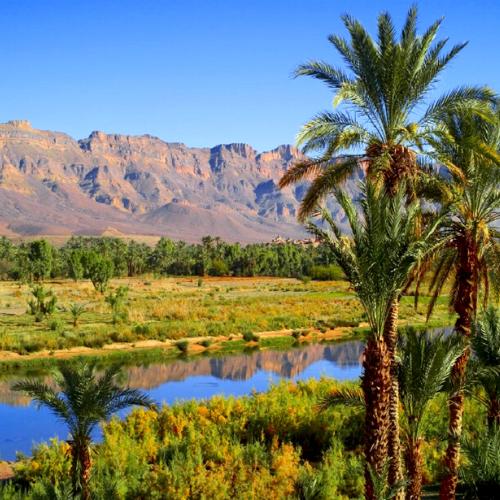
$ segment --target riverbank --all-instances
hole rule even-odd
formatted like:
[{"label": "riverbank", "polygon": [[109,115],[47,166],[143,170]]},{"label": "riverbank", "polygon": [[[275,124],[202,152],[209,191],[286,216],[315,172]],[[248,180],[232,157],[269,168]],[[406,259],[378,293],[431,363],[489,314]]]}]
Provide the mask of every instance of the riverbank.
[{"label": "riverbank", "polygon": [[[127,287],[128,291],[124,306],[125,314],[115,319],[104,295],[97,293],[89,282],[53,281],[45,284],[45,289],[51,291],[58,299],[55,313],[40,320],[27,313],[27,305],[31,298],[30,288],[11,282],[0,282],[0,362],[31,360],[43,358],[63,359],[81,355],[104,356],[111,352],[152,349],[174,350],[184,342],[193,353],[226,348],[233,342],[256,335],[262,339],[289,336],[295,331],[300,338],[305,330],[308,336],[320,338],[335,338],[347,331],[357,331],[365,325],[365,320],[359,303],[345,282],[303,282],[299,280],[274,278],[205,278],[199,281],[192,278],[150,278],[114,279],[108,293],[121,287]],[[429,297],[422,296],[419,311],[413,307],[413,297],[402,298],[400,321],[401,327],[409,324],[420,326],[425,325],[425,307]],[[440,297],[430,327],[449,325],[453,320],[448,313],[447,297]],[[81,306],[82,312],[75,322],[70,312],[73,305]]]}]

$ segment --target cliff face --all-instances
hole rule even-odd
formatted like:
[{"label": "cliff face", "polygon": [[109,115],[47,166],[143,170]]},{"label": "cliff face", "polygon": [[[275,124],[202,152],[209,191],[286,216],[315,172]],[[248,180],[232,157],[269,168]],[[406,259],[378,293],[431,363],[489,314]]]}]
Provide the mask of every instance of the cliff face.
[{"label": "cliff face", "polygon": [[150,135],[136,136],[114,135],[94,131],[88,138],[77,141],[63,133],[33,129],[28,122],[19,120],[0,125],[0,235],[45,235],[100,234],[107,231],[132,235],[164,235],[193,242],[207,233],[231,241],[251,242],[268,240],[279,234],[297,238],[305,234],[295,220],[297,207],[304,190],[304,184],[281,191],[277,189],[277,183],[284,171],[301,155],[293,146],[285,145],[260,154],[247,144],[229,144],[206,148],[191,148],[179,143],[167,143]]}]

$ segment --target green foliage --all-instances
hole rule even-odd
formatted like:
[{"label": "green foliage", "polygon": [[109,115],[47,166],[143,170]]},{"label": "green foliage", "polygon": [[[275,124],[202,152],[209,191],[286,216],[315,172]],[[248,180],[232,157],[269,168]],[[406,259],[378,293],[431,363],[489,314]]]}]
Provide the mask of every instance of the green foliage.
[{"label": "green foliage", "polygon": [[95,252],[91,252],[86,255],[86,274],[93,284],[96,290],[103,294],[106,291],[109,281],[112,277],[114,268],[113,263],[110,259]]},{"label": "green foliage", "polygon": [[279,182],[282,187],[307,179],[313,178],[299,209],[299,219],[304,220],[315,211],[318,203],[359,169],[359,159],[364,159],[369,179],[379,181],[392,190],[403,178],[411,185],[407,187],[415,192],[418,185],[430,177],[431,171],[420,168],[416,158],[417,148],[427,142],[432,131],[441,132],[440,119],[447,112],[467,109],[486,114],[495,99],[495,93],[487,87],[463,86],[449,92],[431,103],[428,95],[451,60],[461,51],[465,44],[454,45],[448,52],[445,48],[446,41],[435,41],[441,21],[434,22],[421,36],[417,32],[417,9],[413,6],[409,11],[401,31],[397,32],[390,14],[385,11],[378,16],[377,37],[373,38],[361,23],[346,13],[342,18],[349,37],[330,35],[329,40],[344,63],[344,67],[334,67],[326,62],[313,60],[299,66],[296,72],[296,76],[310,76],[326,84],[334,92],[334,110],[321,112],[303,126],[298,136],[298,142],[308,156],[306,160],[294,163]]},{"label": "green foliage", "polygon": [[229,267],[225,261],[220,258],[215,258],[212,262],[210,267],[207,273],[211,276],[226,276],[230,274]]},{"label": "green foliage", "polygon": [[445,388],[448,383],[453,366],[459,357],[463,354],[465,347],[463,339],[457,336],[450,336],[446,337],[442,334],[418,333],[414,328],[409,328],[400,336],[399,356],[400,354],[399,372],[400,396],[408,426],[407,433],[415,440],[420,437],[422,431],[421,426],[430,402],[440,392]]},{"label": "green foliage", "polygon": [[484,395],[479,395],[479,400],[485,405],[488,410],[488,421],[490,428],[496,425],[500,425],[500,311],[498,308],[491,306],[477,319],[473,326],[471,344],[474,355],[469,367],[468,377],[473,385],[478,385],[482,387],[484,391]]},{"label": "green foliage", "polygon": [[33,279],[37,281],[41,281],[51,275],[51,273],[53,262],[53,249],[49,242],[45,240],[36,240],[28,244],[28,257],[30,268],[30,273]]},{"label": "green foliage", "polygon": [[[76,458],[76,462],[72,462],[71,468],[73,493],[86,493],[89,462],[81,457],[89,456],[89,446],[91,442],[92,433],[99,423],[107,420],[116,412],[134,405],[152,407],[152,401],[140,391],[128,388],[124,389],[117,385],[116,379],[120,371],[120,367],[114,366],[107,369],[101,376],[97,375],[96,364],[83,361],[70,364],[61,364],[56,379],[58,390],[36,379],[28,379],[17,382],[12,386],[13,390],[27,393],[37,404],[47,407],[55,416],[67,425],[72,439],[70,447]],[[54,480],[55,485],[66,477],[59,477]],[[64,455],[59,458],[64,459]]]},{"label": "green foliage", "polygon": [[311,267],[309,274],[311,279],[319,281],[329,281],[340,280],[345,279],[341,269],[337,265],[331,264],[329,265],[315,265]]},{"label": "green foliage", "polygon": [[260,338],[257,335],[250,331],[244,331],[242,337],[243,335],[243,340],[246,342],[259,342]]},{"label": "green foliage", "polygon": [[461,472],[461,477],[466,498],[486,500],[494,500],[498,498],[498,493],[500,490],[500,428],[496,427],[487,432],[472,439],[471,438],[464,440],[463,447],[467,461]]},{"label": "green foliage", "polygon": [[[313,410],[317,400],[336,383],[323,380],[297,383],[282,383],[268,392],[237,399],[217,397],[205,402],[190,402],[164,407],[158,412],[135,409],[123,422],[116,417],[103,427],[103,441],[94,446],[93,467],[89,487],[94,498],[215,498],[223,500],[233,498],[297,498],[304,490],[322,492],[317,498],[357,499],[362,495],[363,479],[362,462],[355,449],[359,446],[360,420],[348,409],[332,410],[333,414],[319,414]],[[30,486],[24,498],[33,499],[33,491],[49,481],[60,487],[69,475],[70,459],[67,443],[54,443],[49,447],[43,445],[34,450],[33,459],[17,466],[17,479]],[[316,482],[320,484],[315,488],[305,486]]]},{"label": "green foliage", "polygon": [[68,271],[68,277],[72,278],[74,281],[78,281],[82,279],[85,274],[85,270],[83,261],[85,256],[81,250],[76,249],[69,252],[66,260]]},{"label": "green foliage", "polygon": [[185,340],[183,340],[175,343],[176,347],[178,348],[181,353],[185,354],[188,352],[189,348],[189,342]]},{"label": "green foliage", "polygon": [[31,290],[33,298],[28,301],[29,311],[31,315],[35,316],[35,321],[38,322],[42,321],[46,317],[51,316],[55,311],[57,302],[57,298],[54,294],[52,290],[47,290],[41,285],[36,285]]},{"label": "green foliage", "polygon": [[75,328],[78,326],[78,322],[81,316],[85,311],[85,306],[84,304],[76,303],[72,303],[69,307],[69,311],[71,315],[72,319],[73,325]]},{"label": "green foliage", "polygon": [[366,312],[372,333],[376,337],[381,337],[391,303],[398,297],[409,278],[411,272],[440,242],[435,240],[441,217],[436,216],[431,224],[417,238],[415,228],[420,216],[420,206],[418,202],[408,203],[404,187],[400,187],[394,195],[383,189],[377,189],[370,181],[362,186],[361,210],[357,208],[346,192],[336,191],[336,197],[346,215],[353,237],[343,236],[335,221],[325,209],[320,212],[329,229],[310,223],[308,229],[330,247],[338,264],[355,290]]},{"label": "green foliage", "polygon": [[111,308],[112,312],[112,319],[113,325],[126,320],[128,316],[127,311],[125,307],[128,294],[128,287],[121,286],[116,289],[116,292],[110,292],[105,298],[105,302],[109,304]]}]

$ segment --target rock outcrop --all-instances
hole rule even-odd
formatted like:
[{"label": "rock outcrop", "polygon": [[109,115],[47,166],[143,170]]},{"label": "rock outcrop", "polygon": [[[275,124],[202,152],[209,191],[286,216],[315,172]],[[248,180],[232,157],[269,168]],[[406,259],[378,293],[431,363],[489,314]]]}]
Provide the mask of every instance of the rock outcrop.
[{"label": "rock outcrop", "polygon": [[13,120],[0,126],[0,234],[25,236],[86,234],[95,235],[112,232],[128,235],[164,235],[193,242],[208,234],[232,241],[250,242],[270,240],[278,234],[293,238],[304,237],[304,231],[296,222],[296,210],[306,185],[300,185],[281,191],[276,187],[279,179],[290,165],[301,156],[298,150],[289,145],[280,146],[271,151],[259,153],[247,144],[229,144],[206,148],[192,148],[180,143],[168,143],[150,135],[130,136],[92,132],[89,137],[78,141],[63,133],[34,129],[26,120]]}]

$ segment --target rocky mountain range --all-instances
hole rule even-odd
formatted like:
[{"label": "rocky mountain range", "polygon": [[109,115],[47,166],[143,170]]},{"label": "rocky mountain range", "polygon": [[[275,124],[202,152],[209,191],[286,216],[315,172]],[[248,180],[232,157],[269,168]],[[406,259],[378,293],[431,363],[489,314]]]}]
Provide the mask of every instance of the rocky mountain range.
[{"label": "rocky mountain range", "polygon": [[307,185],[301,184],[281,191],[277,187],[278,180],[292,163],[301,157],[300,151],[289,145],[282,145],[270,151],[259,153],[247,144],[228,144],[207,148],[192,148],[180,143],[168,143],[151,135],[133,136],[92,132],[87,139],[76,140],[64,133],[34,129],[28,121],[16,120],[0,125],[0,233],[9,237],[89,235],[165,236],[195,242],[205,235],[219,236],[226,241],[254,242],[270,240],[277,235],[294,238],[304,237],[304,231],[296,222],[296,210]]}]

